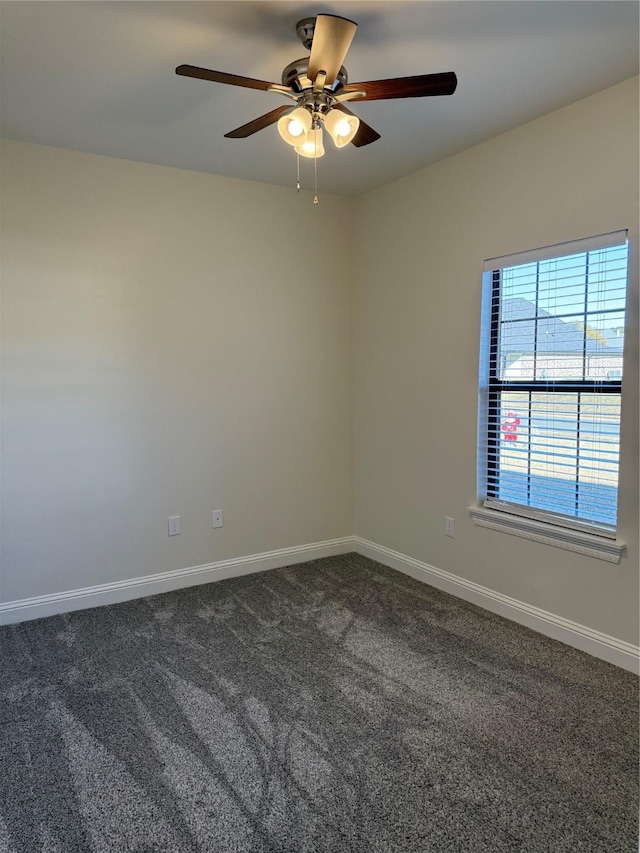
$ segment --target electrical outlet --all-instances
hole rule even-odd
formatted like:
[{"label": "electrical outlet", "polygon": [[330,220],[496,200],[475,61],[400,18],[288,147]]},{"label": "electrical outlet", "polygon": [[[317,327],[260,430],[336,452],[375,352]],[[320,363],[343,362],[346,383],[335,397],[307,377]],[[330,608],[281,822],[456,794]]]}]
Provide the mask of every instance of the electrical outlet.
[{"label": "electrical outlet", "polygon": [[223,510],[217,510],[212,512],[212,528],[219,528],[223,527]]},{"label": "electrical outlet", "polygon": [[454,518],[450,517],[445,517],[445,535],[454,539],[455,535],[455,529],[454,524],[455,526]]},{"label": "electrical outlet", "polygon": [[168,535],[173,536],[181,534],[181,516],[177,516],[173,517],[168,517]]}]

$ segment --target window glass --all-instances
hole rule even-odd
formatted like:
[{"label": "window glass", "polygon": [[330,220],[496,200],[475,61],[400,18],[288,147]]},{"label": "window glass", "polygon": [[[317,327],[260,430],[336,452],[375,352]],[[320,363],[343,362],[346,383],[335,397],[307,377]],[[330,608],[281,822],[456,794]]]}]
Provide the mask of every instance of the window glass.
[{"label": "window glass", "polygon": [[512,511],[531,509],[557,522],[559,518],[614,529],[616,524],[625,311],[628,246],[624,244],[571,253],[569,245],[556,257],[549,258],[547,249],[542,260],[496,268],[488,272],[485,293],[490,321],[483,331],[490,345],[482,347],[487,363],[481,364],[481,376],[488,377],[481,388],[480,452],[483,456],[481,489],[488,505],[498,502]]}]

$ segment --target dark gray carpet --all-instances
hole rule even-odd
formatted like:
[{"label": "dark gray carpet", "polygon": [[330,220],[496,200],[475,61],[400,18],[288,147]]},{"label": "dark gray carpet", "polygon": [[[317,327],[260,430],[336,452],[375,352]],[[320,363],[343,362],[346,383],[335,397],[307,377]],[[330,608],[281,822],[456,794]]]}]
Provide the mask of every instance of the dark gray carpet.
[{"label": "dark gray carpet", "polygon": [[0,629],[0,851],[15,853],[226,851],[257,852],[421,851],[518,851],[628,853],[637,851],[638,684],[631,675],[356,555],[351,554],[99,609],[88,610]]}]

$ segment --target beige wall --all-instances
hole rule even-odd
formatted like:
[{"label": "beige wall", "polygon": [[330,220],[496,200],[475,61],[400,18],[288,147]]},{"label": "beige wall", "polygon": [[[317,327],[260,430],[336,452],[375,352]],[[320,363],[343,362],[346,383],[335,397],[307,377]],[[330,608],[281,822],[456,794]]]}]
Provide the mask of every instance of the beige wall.
[{"label": "beige wall", "polygon": [[[638,79],[621,84],[359,198],[356,209],[355,372],[355,531],[359,536],[543,609],[635,644],[638,639]],[[466,510],[476,499],[476,421],[481,280],[483,259],[628,227],[632,246],[622,430],[619,528],[629,550],[619,566],[474,526]],[[444,516],[455,517],[456,539],[444,538]]]},{"label": "beige wall", "polygon": [[[318,207],[287,189],[12,142],[3,143],[2,271],[3,393],[3,526],[0,600],[4,602],[354,534],[629,642],[638,642],[638,82],[631,80],[353,201],[325,196]],[[476,494],[476,434],[480,291],[483,258],[628,227],[633,247],[623,415],[620,528],[629,550],[619,566],[475,527],[466,513]],[[183,535],[168,539],[165,519],[182,515]],[[224,508],[225,528],[211,530],[211,509]],[[456,539],[443,537],[446,515],[456,519]],[[325,246],[332,246],[331,276],[324,273]]]},{"label": "beige wall", "polygon": [[[310,195],[276,187],[7,141],[2,148],[3,535],[0,596],[4,602],[344,536],[352,532],[351,303],[350,200],[326,196],[314,207]],[[182,515],[182,535],[168,539],[167,516]],[[211,511],[224,509],[224,529],[212,531]],[[328,276],[323,264],[329,246],[333,263]]]}]

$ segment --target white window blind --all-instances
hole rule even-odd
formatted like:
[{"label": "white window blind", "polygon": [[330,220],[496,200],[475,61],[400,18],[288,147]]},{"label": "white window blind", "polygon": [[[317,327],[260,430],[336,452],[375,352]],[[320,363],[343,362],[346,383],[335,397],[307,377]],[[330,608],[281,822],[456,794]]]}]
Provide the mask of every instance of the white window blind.
[{"label": "white window blind", "polygon": [[628,250],[625,231],[486,261],[485,265],[480,383],[479,460],[480,491],[485,506],[558,525],[616,536],[622,374]]}]

